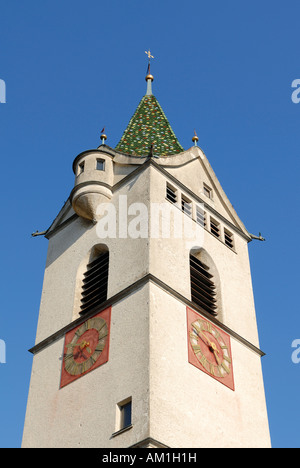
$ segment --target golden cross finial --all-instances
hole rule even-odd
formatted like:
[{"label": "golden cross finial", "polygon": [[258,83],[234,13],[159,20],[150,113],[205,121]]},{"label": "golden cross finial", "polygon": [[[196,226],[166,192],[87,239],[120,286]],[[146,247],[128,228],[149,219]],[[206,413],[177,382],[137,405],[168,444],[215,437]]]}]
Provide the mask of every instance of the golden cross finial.
[{"label": "golden cross finial", "polygon": [[149,51],[145,51],[145,52],[147,55],[149,59],[149,61],[150,63],[150,59],[153,58],[155,58],[151,55],[150,50],[149,48]]},{"label": "golden cross finial", "polygon": [[145,51],[146,55],[147,53],[148,58],[147,75],[145,79],[146,79],[147,83],[147,95],[152,95],[151,82],[153,81],[153,77],[150,72],[150,64],[151,58],[155,58],[151,55],[150,48],[149,51]]}]

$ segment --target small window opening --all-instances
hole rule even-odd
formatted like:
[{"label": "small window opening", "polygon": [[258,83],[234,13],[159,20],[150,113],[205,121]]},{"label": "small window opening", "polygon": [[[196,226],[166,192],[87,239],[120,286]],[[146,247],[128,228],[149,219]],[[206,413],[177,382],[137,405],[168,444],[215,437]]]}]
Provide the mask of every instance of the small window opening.
[{"label": "small window opening", "polygon": [[97,159],[96,165],[96,169],[100,171],[104,171],[105,169],[105,160],[101,159]]},{"label": "small window opening", "polygon": [[182,197],[181,203],[182,209],[182,211],[189,216],[192,216],[192,202],[183,196]]},{"label": "small window opening", "polygon": [[167,183],[166,193],[166,197],[170,202],[175,204],[177,201],[177,191],[172,187],[168,184]]},{"label": "small window opening", "polygon": [[116,423],[116,432],[112,435],[117,435],[119,432],[131,427],[132,427],[132,398],[130,397],[117,404]]},{"label": "small window opening", "polygon": [[78,175],[79,175],[84,172],[85,161],[84,163],[84,161],[82,162],[78,165]]},{"label": "small window opening", "polygon": [[202,208],[198,206],[196,206],[196,222],[202,226],[202,227],[206,227],[206,214]]},{"label": "small window opening", "polygon": [[220,236],[220,232],[219,223],[216,221],[212,219],[210,221],[210,226],[211,232],[215,237],[219,238]]},{"label": "small window opening", "polygon": [[211,199],[212,199],[212,191],[209,187],[204,184],[203,187],[203,191],[206,196]]},{"label": "small window opening", "polygon": [[129,402],[120,407],[120,411],[121,415],[120,420],[120,428],[122,429],[131,425],[132,417],[132,401],[130,400]]},{"label": "small window opening", "polygon": [[232,249],[233,249],[233,234],[231,233],[226,229],[224,229],[224,240],[226,245]]}]

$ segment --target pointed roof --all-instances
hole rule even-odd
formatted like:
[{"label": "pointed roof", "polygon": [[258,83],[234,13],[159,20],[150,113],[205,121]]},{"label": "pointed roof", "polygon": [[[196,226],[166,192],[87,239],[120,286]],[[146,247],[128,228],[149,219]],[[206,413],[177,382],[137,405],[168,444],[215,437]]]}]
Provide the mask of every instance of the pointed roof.
[{"label": "pointed roof", "polygon": [[176,137],[159,103],[153,94],[151,89],[149,76],[153,79],[152,75],[147,75],[147,94],[142,98],[123,135],[116,147],[118,151],[135,156],[144,156],[151,153],[155,156],[166,156],[175,154],[184,151]]}]

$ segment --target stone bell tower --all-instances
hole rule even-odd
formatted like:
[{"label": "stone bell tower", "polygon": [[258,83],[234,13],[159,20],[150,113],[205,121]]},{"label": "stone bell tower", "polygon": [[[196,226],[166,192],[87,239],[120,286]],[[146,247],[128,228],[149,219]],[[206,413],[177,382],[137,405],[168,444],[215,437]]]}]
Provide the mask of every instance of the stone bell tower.
[{"label": "stone bell tower", "polygon": [[270,441],[261,364],[262,352],[259,345],[247,245],[254,237],[247,230],[230,203],[198,142],[196,133],[191,148],[184,150],[177,139],[160,105],[152,92],[153,77],[149,66],[146,91],[116,148],[108,147],[105,133],[100,147],[79,153],[72,164],[76,182],[68,200],[44,235],[49,243],[35,344],[32,348],[33,364],[23,438],[23,447],[100,447],[104,448],[147,447],[270,447]]}]

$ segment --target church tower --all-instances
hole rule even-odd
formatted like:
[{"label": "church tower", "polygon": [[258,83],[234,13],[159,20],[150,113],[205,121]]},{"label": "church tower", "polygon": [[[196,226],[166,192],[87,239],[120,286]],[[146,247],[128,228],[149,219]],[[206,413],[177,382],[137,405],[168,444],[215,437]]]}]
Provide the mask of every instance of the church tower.
[{"label": "church tower", "polygon": [[149,64],[145,92],[116,148],[109,147],[103,128],[100,147],[80,153],[73,161],[75,182],[69,198],[45,234],[49,244],[35,344],[31,349],[33,362],[22,447],[85,447],[104,448],[151,447],[166,448],[271,447],[261,365],[262,352],[259,344],[247,244],[255,237],[249,233],[230,203],[198,142],[196,132],[190,149],[184,150],[175,135],[165,114],[152,92],[153,79]]}]

